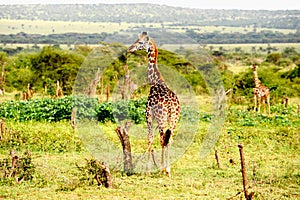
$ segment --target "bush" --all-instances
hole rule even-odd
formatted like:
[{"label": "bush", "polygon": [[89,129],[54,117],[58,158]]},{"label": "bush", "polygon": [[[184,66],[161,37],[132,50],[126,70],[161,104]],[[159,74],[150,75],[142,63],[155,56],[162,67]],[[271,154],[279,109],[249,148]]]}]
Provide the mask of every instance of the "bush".
[{"label": "bush", "polygon": [[7,101],[0,104],[0,117],[22,122],[30,120],[37,121],[56,122],[70,119],[73,107],[77,107],[76,119],[96,119],[102,123],[109,121],[114,122],[129,119],[138,124],[145,121],[145,113],[146,99],[128,100],[124,101],[99,103],[97,98],[76,97],[66,96],[67,97],[54,99],[48,98],[30,100],[26,101],[22,100],[16,101]]},{"label": "bush", "polygon": [[60,122],[54,122],[50,123],[30,121],[26,122],[17,122],[5,120],[5,129],[2,136],[0,145],[0,149],[11,149],[22,150],[29,149],[33,151],[54,152],[63,152],[78,151],[82,150],[82,144],[80,140],[74,133],[69,122],[62,121]]},{"label": "bush", "polygon": [[53,99],[47,98],[30,100],[26,101],[22,100],[18,101],[7,101],[0,104],[0,116],[8,119],[12,119],[16,121],[25,121],[30,120],[51,122],[56,121],[60,121],[66,119],[70,119],[72,108],[72,97],[64,97],[66,98]]},{"label": "bush", "polygon": [[20,183],[23,181],[28,181],[32,180],[35,172],[35,167],[32,162],[31,155],[30,151],[27,151],[22,157],[16,156],[13,150],[10,151],[10,157],[12,158],[8,158],[0,159],[0,167],[2,172],[0,175],[0,183],[11,183],[13,182]]}]

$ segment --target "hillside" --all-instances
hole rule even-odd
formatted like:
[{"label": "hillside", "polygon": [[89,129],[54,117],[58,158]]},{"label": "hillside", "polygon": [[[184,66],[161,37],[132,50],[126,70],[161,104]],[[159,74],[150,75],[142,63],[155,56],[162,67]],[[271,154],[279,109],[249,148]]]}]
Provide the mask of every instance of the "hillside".
[{"label": "hillside", "polygon": [[162,23],[171,22],[180,25],[215,26],[232,26],[245,27],[250,26],[270,28],[291,29],[299,29],[300,27],[299,21],[300,11],[298,10],[279,10],[275,11],[267,10],[225,10],[203,9],[193,9],[151,4],[86,4],[56,5],[46,5],[0,5],[0,19],[16,19],[58,21],[74,21],[97,22],[114,22],[119,23],[123,22],[130,23]]},{"label": "hillside", "polygon": [[145,31],[150,32],[152,37],[156,38],[157,43],[162,44],[216,44],[267,43],[299,43],[300,39],[299,10],[228,10],[206,9],[195,9],[165,6],[150,4],[75,4],[47,5],[42,4],[38,5],[0,5],[0,26],[1,32],[0,39],[0,43],[4,44],[11,43],[19,43],[26,44],[30,43],[41,44],[73,44],[78,43],[93,44],[97,44],[101,41],[108,42],[116,42],[127,44],[131,42],[138,32]]}]

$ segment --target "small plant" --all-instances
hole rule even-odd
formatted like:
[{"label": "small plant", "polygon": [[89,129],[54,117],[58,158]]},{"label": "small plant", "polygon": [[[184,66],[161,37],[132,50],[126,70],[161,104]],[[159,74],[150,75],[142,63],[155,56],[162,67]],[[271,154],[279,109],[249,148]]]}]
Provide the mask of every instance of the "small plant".
[{"label": "small plant", "polygon": [[95,180],[99,186],[102,185],[103,185],[107,188],[111,188],[112,186],[112,179],[109,168],[108,167],[104,162],[101,163],[97,160],[93,158],[89,159],[86,159],[86,165],[84,166],[78,166],[77,164],[77,167],[82,173],[80,180],[80,181],[85,182],[89,185],[95,184],[94,183]]},{"label": "small plant", "polygon": [[15,154],[14,150],[10,150],[10,158],[7,158],[0,160],[0,166],[2,170],[2,174],[0,178],[0,181],[5,183],[9,182],[13,182],[20,183],[23,181],[27,181],[32,180],[35,172],[35,167],[32,162],[31,157],[31,153],[29,150],[22,156],[24,157],[20,157]]}]

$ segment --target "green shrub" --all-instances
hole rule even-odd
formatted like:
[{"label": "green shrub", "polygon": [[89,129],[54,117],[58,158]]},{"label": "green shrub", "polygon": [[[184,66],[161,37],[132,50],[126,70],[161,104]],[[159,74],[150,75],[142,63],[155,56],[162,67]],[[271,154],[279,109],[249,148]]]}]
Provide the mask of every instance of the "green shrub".
[{"label": "green shrub", "polygon": [[6,120],[5,123],[5,131],[1,140],[0,149],[13,149],[20,150],[29,149],[33,151],[56,152],[63,152],[78,151],[82,150],[82,144],[80,140],[74,133],[71,127],[70,122],[65,121],[57,122],[37,122],[33,121],[21,122],[10,121]]},{"label": "green shrub", "polygon": [[114,122],[122,120],[129,119],[136,123],[141,123],[145,121],[145,113],[146,99],[128,100],[124,101],[112,102],[106,101],[108,102],[99,103],[97,98],[76,97],[66,96],[67,97],[54,99],[49,98],[37,99],[25,101],[21,100],[17,101],[7,101],[0,104],[0,117],[22,122],[30,120],[52,122],[56,122],[70,119],[73,107],[77,107],[76,118],[79,119],[95,119],[102,123],[109,121]]}]

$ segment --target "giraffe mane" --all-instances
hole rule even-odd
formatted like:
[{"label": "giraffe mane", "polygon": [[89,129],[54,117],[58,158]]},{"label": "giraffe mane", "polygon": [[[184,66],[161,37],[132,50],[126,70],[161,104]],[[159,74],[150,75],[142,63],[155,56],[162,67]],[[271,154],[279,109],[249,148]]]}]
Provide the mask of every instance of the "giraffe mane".
[{"label": "giraffe mane", "polygon": [[155,43],[153,38],[150,38],[150,43],[151,41],[153,48],[154,46],[155,56],[156,58],[158,56],[158,52],[157,48],[156,43]]}]

